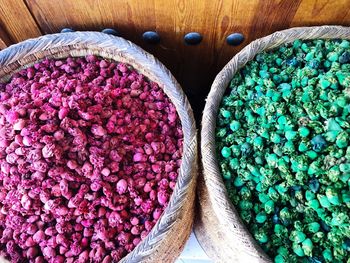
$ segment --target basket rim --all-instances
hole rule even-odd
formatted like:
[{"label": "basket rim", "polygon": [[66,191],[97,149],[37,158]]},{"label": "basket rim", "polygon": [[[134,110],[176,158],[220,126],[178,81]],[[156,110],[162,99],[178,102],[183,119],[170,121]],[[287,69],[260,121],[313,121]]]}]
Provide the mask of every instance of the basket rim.
[{"label": "basket rim", "polygon": [[[180,119],[183,132],[183,150],[179,175],[168,205],[160,218],[145,239],[140,242],[136,247],[120,261],[127,262],[143,261],[155,251],[157,250],[162,241],[170,230],[179,216],[190,192],[195,179],[195,174],[197,155],[197,132],[192,109],[182,89],[172,74],[158,59],[135,44],[123,38],[99,32],[90,31],[78,32],[74,32],[50,34],[27,40],[11,46],[0,51],[0,81],[18,70],[47,57],[56,58],[62,58],[71,56],[80,57],[73,52],[83,49],[106,59],[114,60],[112,56],[116,56],[122,60],[115,60],[127,63],[150,80],[156,82],[175,106]],[[37,56],[39,59],[35,60],[33,57]],[[47,55],[41,56],[44,52]]]},{"label": "basket rim", "polygon": [[[273,49],[283,44],[292,42],[297,39],[315,39],[319,38],[328,39],[335,39],[339,38],[350,39],[350,27],[333,25],[325,25],[323,26],[299,27],[295,27],[275,32],[271,34],[255,40],[246,46],[231,59],[216,76],[213,82],[209,93],[207,97],[205,107],[202,116],[201,129],[200,133],[201,137],[200,145],[201,149],[201,159],[203,170],[203,179],[210,205],[213,211],[213,215],[225,226],[225,233],[231,235],[240,231],[240,234],[246,236],[245,242],[241,242],[241,251],[247,252],[248,256],[260,262],[270,262],[269,257],[263,251],[242,222],[234,206],[229,200],[227,191],[223,181],[216,156],[215,132],[216,124],[216,118],[222,97],[232,78],[240,68],[244,67],[247,62],[253,59],[255,55],[265,50]],[[236,225],[232,227],[234,220]],[[235,248],[239,249],[237,244]],[[237,222],[239,226],[237,230]]]}]

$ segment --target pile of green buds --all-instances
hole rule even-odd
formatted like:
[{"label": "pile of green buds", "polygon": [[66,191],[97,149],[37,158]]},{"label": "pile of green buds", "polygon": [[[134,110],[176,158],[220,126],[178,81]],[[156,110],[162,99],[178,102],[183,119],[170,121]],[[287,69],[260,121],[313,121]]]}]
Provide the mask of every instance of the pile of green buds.
[{"label": "pile of green buds", "polygon": [[319,40],[307,41],[297,40],[290,44],[283,45],[276,49],[260,53],[234,76],[222,100],[217,120],[216,135],[217,153],[221,172],[230,198],[250,232],[266,253],[276,262],[350,262],[350,69],[350,40]]}]

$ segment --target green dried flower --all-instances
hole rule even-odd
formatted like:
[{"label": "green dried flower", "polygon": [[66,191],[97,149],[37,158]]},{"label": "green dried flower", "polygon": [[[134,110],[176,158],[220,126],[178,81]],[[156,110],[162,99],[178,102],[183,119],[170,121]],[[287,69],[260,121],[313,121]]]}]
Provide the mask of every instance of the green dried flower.
[{"label": "green dried flower", "polygon": [[294,242],[299,243],[303,242],[306,238],[306,236],[303,232],[299,231],[292,231],[289,237],[290,240]]},{"label": "green dried flower", "polygon": [[230,124],[230,129],[234,132],[235,132],[240,129],[241,125],[239,121],[232,121]]},{"label": "green dried flower", "polygon": [[259,242],[261,243],[265,243],[267,242],[269,238],[268,239],[268,234],[265,232],[263,228],[259,228],[259,229],[254,235],[255,239]]},{"label": "green dried flower", "polygon": [[267,216],[265,212],[263,211],[259,213],[255,216],[257,217],[255,218],[258,223],[263,223],[267,220]]},{"label": "green dried flower", "polygon": [[239,157],[241,155],[241,151],[239,145],[233,145],[231,146],[230,147],[231,151],[233,156],[235,157]]},{"label": "green dried flower", "polygon": [[231,156],[231,151],[229,147],[223,147],[221,151],[222,156],[225,158],[227,158]]},{"label": "green dried flower", "polygon": [[310,134],[310,130],[306,127],[300,127],[298,131],[299,135],[302,137],[306,137]]},{"label": "green dried flower", "polygon": [[234,76],[222,101],[217,120],[216,136],[219,165],[231,201],[236,205],[242,219],[261,246],[276,262],[340,262],[350,258],[350,252],[348,247],[350,232],[350,162],[350,147],[349,143],[350,125],[350,65],[348,59],[350,55],[350,42],[346,40],[337,41],[329,40],[314,40],[310,41],[296,40],[292,44],[282,45],[278,49],[260,53]]},{"label": "green dried flower", "polygon": [[341,202],[339,198],[339,195],[338,190],[333,187],[327,187],[326,192],[325,192],[328,199],[331,204],[335,205],[339,205]]},{"label": "green dried flower", "polygon": [[302,247],[304,251],[304,254],[308,256],[312,256],[313,244],[310,238],[305,239],[302,243]]},{"label": "green dried flower", "polygon": [[274,201],[270,200],[268,201],[264,204],[265,213],[266,212],[268,214],[270,214],[274,211],[275,205]]},{"label": "green dried flower", "polygon": [[249,201],[245,200],[240,200],[242,201],[239,201],[238,205],[241,210],[251,210],[253,208],[253,204]]},{"label": "green dried flower", "polygon": [[312,239],[313,243],[319,243],[323,242],[323,241],[325,238],[325,233],[323,232],[317,232],[312,236],[311,241]]},{"label": "green dried flower", "polygon": [[341,247],[339,246],[335,247],[334,246],[333,254],[335,259],[340,261],[342,262],[343,260],[347,260],[350,258],[347,258],[347,251]]},{"label": "green dried flower", "polygon": [[313,223],[309,223],[307,226],[307,230],[312,233],[315,233],[319,231],[321,227],[319,223],[317,222],[311,222]]},{"label": "green dried flower", "polygon": [[293,243],[292,246],[293,252],[299,257],[304,257],[305,255],[304,250],[303,250],[301,245],[296,243]]},{"label": "green dried flower", "polygon": [[333,254],[331,250],[330,249],[326,249],[322,252],[323,258],[324,258],[326,262],[333,262]]},{"label": "green dried flower", "polygon": [[347,214],[340,212],[334,212],[332,215],[333,219],[332,217],[331,224],[333,226],[340,226],[346,223],[349,223],[349,216]]},{"label": "green dried flower", "polygon": [[246,186],[244,186],[240,189],[239,194],[243,200],[250,200],[252,196],[251,190]]},{"label": "green dried flower", "polygon": [[318,193],[317,197],[321,206],[325,208],[329,208],[331,205],[331,204],[328,198],[327,197],[327,196],[319,194]]},{"label": "green dried flower", "polygon": [[232,116],[231,112],[225,109],[221,109],[220,111],[221,115],[225,118],[230,118]]},{"label": "green dried flower", "polygon": [[339,134],[336,139],[336,145],[340,148],[344,148],[348,146],[349,140],[349,136],[347,132],[344,131],[340,133]]}]

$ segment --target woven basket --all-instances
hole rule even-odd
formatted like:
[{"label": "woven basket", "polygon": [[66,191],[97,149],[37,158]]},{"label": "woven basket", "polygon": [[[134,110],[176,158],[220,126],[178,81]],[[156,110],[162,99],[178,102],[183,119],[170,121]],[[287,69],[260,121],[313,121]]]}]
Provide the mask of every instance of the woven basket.
[{"label": "woven basket", "polygon": [[151,55],[132,43],[121,38],[95,32],[75,32],[69,33],[48,35],[26,41],[12,46],[0,52],[0,80],[6,81],[12,73],[31,65],[44,58],[64,58],[69,56],[76,57],[92,54],[108,59],[128,64],[152,81],[157,82],[175,106],[181,121],[184,137],[182,162],[176,186],[171,197],[167,208],[147,237],[137,245],[135,249],[119,262],[173,262],[180,254],[192,228],[197,168],[197,143],[195,123],[191,107],[179,84],[167,69],[156,59]]},{"label": "woven basket", "polygon": [[337,38],[350,39],[350,28],[338,26],[321,26],[319,27],[309,27],[293,28],[277,32],[263,38],[254,41],[235,55],[216,77],[209,93],[203,114],[201,136],[201,150],[203,170],[203,174],[200,176],[197,189],[199,197],[198,213],[195,224],[195,233],[200,243],[210,257],[216,262],[271,262],[271,259],[264,253],[242,222],[236,210],[230,201],[220,172],[216,156],[215,135],[216,121],[219,107],[224,93],[235,73],[249,61],[253,59],[255,55],[265,50],[272,49],[282,44],[292,42],[297,39],[332,39]]}]

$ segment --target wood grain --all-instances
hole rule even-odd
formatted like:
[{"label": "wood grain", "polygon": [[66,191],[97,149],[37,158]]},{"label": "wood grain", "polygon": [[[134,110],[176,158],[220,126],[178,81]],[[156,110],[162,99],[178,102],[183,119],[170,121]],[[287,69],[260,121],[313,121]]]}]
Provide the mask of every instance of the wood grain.
[{"label": "wood grain", "polygon": [[297,11],[291,24],[291,26],[295,26],[316,25],[324,24],[335,25],[339,24],[350,25],[350,1],[348,0],[327,1],[313,0],[309,0],[307,1],[302,1]]},{"label": "wood grain", "polygon": [[12,44],[12,42],[9,37],[7,33],[7,31],[6,33],[2,26],[0,26],[0,50],[3,49]]},{"label": "wood grain", "polygon": [[[248,40],[254,40],[261,37],[268,35],[272,32],[288,28],[293,20],[295,14],[299,7],[302,0],[292,0],[294,1],[286,0],[279,1],[259,1],[250,28],[249,37],[251,38]],[[264,13],[263,17],[260,16]]]},{"label": "wood grain", "polygon": [[[21,7],[28,6],[30,12],[26,11],[21,13],[32,13],[40,28],[44,34],[58,32],[65,27],[70,27],[76,30],[101,30],[108,27],[117,29],[123,37],[134,42],[160,59],[172,72],[181,84],[194,107],[197,118],[201,113],[206,95],[215,76],[222,67],[244,46],[254,39],[267,35],[277,30],[288,28],[292,26],[334,24],[350,25],[350,0],[230,0],[167,0],[149,0],[145,1],[131,0],[120,0],[116,1],[106,0],[62,0],[58,1],[42,0],[16,0],[11,2],[19,2]],[[184,44],[183,37],[186,33],[196,31],[203,35],[203,41],[197,46],[188,46]],[[149,45],[142,40],[142,33],[148,30],[154,30],[160,33],[161,41],[159,45]],[[234,47],[227,45],[225,40],[228,35],[235,32],[244,33],[245,41],[240,46]],[[14,41],[25,38],[27,34],[18,31],[7,30]],[[0,21],[4,20],[2,11],[0,15]],[[36,26],[32,18],[32,24],[28,27]],[[38,28],[33,30],[38,34]],[[12,8],[9,12],[15,12]],[[7,23],[12,22],[7,19]]]},{"label": "wood grain", "polygon": [[41,35],[40,30],[30,12],[23,1],[24,0],[0,0],[0,25],[3,31],[6,31],[13,42],[17,42],[22,41],[26,39],[36,37]]}]

